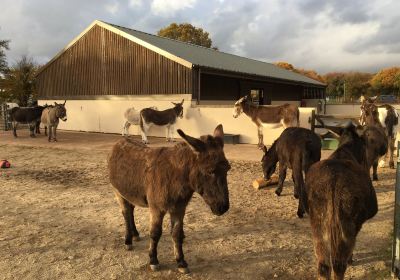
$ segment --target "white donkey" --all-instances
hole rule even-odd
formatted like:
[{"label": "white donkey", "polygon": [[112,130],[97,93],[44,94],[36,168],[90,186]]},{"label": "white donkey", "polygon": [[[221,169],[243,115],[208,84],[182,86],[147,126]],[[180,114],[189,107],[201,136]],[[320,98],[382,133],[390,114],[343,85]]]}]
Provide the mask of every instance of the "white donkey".
[{"label": "white donkey", "polygon": [[[395,141],[399,130],[398,126],[399,122],[399,115],[396,109],[391,105],[387,104],[377,105],[375,104],[377,97],[370,97],[363,101],[361,105],[361,112],[359,121],[361,125],[377,125],[383,128],[387,137],[388,145],[388,151],[385,157],[386,158],[389,156],[389,167],[394,168],[393,154],[395,151]],[[379,167],[385,167],[385,160],[383,157],[379,163]]]}]

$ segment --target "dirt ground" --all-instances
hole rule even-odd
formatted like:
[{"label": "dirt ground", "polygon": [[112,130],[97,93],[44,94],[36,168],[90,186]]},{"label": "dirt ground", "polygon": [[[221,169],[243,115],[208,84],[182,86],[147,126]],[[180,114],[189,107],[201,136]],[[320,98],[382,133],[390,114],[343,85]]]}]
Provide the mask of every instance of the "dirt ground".
[{"label": "dirt ground", "polygon": [[[126,251],[124,247],[124,226],[123,219],[107,178],[106,158],[111,146],[121,136],[59,131],[59,143],[48,143],[44,135],[31,140],[23,130],[18,139],[13,139],[10,132],[0,132],[0,159],[7,158],[11,163],[13,168],[0,170],[0,279],[315,279],[316,269],[308,218],[300,219],[296,217],[297,202],[293,197],[293,185],[289,172],[281,198],[274,195],[274,187],[257,191],[250,186],[252,181],[262,175],[260,162],[261,154],[254,145],[226,145],[226,154],[232,165],[228,178],[231,206],[230,210],[221,217],[214,216],[199,195],[195,194],[188,208],[185,218],[185,238],[184,250],[191,274],[181,275],[177,271],[173,255],[173,245],[169,232],[169,216],[164,221],[164,233],[159,244],[159,258],[162,269],[158,272],[150,272],[148,268],[149,217],[147,209],[137,208],[135,214],[136,223],[142,238],[140,242],[134,243],[134,251]],[[391,240],[393,219],[395,170],[379,169],[380,182],[374,184],[378,196],[379,212],[373,219],[365,224],[358,237],[354,254],[355,264],[347,269],[346,279],[390,279]],[[167,144],[162,139],[151,139],[154,146]],[[329,152],[323,151],[323,157],[327,157]]]}]

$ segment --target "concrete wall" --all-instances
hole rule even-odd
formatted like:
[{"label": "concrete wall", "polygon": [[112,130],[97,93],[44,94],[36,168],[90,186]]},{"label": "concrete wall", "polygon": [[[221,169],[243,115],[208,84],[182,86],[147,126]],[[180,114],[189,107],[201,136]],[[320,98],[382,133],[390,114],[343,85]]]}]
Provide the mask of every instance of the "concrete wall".
[{"label": "concrete wall", "polygon": [[[257,128],[247,116],[243,114],[236,119],[232,117],[233,111],[233,103],[231,106],[225,105],[196,106],[191,104],[191,95],[151,95],[126,98],[116,98],[96,100],[68,100],[66,103],[68,121],[64,122],[60,121],[59,128],[67,130],[98,132],[115,133],[121,133],[125,121],[123,116],[126,109],[133,106],[138,110],[155,105],[160,111],[172,107],[171,101],[178,102],[185,98],[184,107],[184,115],[183,119],[178,119],[174,130],[179,128],[189,135],[196,137],[206,134],[212,134],[215,127],[219,124],[223,124],[225,133],[240,134],[240,142],[258,144]],[[270,145],[280,134],[284,128],[273,128],[264,127],[264,143]],[[309,119],[313,108],[300,108],[300,124],[304,127],[310,128]],[[149,131],[149,136],[154,136],[165,137],[166,128],[162,127],[154,126]],[[139,128],[136,126],[131,126],[130,133],[134,135],[139,135]],[[39,104],[53,104],[54,100],[40,100]],[[274,104],[280,104],[285,102],[274,102]],[[55,100],[58,102],[63,102],[63,100]],[[176,132],[174,137],[179,137]]]},{"label": "concrete wall", "polygon": [[361,104],[359,103],[354,103],[352,104],[327,104],[326,107],[326,114],[330,115],[333,114],[343,115],[352,116],[359,116],[360,114],[360,108]]}]

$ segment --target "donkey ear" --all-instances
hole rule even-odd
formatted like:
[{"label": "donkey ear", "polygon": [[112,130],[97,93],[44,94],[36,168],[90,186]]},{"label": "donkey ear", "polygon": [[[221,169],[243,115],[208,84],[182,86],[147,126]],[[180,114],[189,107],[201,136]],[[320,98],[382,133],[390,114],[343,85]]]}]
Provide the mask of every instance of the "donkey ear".
[{"label": "donkey ear", "polygon": [[193,150],[200,153],[206,151],[206,144],[202,141],[198,139],[185,134],[181,129],[178,129],[177,132]]},{"label": "donkey ear", "polygon": [[66,103],[66,99],[63,104],[64,106]]},{"label": "donkey ear", "polygon": [[224,133],[222,124],[220,124],[215,128],[213,136],[215,137],[218,142],[220,142],[221,147],[225,146],[224,145]]},{"label": "donkey ear", "polygon": [[184,101],[184,100],[183,98],[180,104],[183,105]]},{"label": "donkey ear", "polygon": [[171,102],[175,107],[177,104],[178,103]]},{"label": "donkey ear", "polygon": [[57,106],[59,104],[56,102],[54,102],[55,106]]}]

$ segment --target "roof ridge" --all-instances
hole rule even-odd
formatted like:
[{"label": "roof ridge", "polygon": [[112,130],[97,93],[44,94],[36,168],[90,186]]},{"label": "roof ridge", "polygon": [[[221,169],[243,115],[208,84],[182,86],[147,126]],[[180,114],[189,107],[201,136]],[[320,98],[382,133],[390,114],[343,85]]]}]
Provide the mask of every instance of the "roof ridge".
[{"label": "roof ridge", "polygon": [[156,37],[176,42],[193,46],[200,48],[202,48],[216,52],[222,53],[228,55],[242,58],[258,62],[269,64],[278,67],[273,63],[255,59],[230,53],[223,51],[217,50],[199,45],[194,44],[189,42],[186,42],[166,37],[157,35],[139,30],[119,25],[103,21],[102,20],[103,23],[122,28],[131,30],[137,32]]}]

